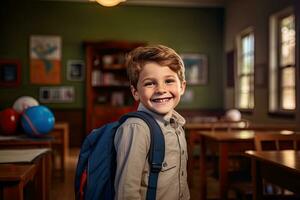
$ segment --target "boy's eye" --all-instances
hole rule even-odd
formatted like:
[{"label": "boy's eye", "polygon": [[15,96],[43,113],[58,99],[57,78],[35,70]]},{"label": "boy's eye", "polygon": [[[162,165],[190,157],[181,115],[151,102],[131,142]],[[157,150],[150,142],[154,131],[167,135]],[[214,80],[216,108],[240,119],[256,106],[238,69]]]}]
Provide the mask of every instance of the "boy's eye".
[{"label": "boy's eye", "polygon": [[173,79],[167,79],[165,82],[168,84],[173,83],[176,81]]},{"label": "boy's eye", "polygon": [[154,82],[152,82],[148,81],[150,82],[146,82],[145,81],[144,86],[149,87],[153,86],[154,84]]}]

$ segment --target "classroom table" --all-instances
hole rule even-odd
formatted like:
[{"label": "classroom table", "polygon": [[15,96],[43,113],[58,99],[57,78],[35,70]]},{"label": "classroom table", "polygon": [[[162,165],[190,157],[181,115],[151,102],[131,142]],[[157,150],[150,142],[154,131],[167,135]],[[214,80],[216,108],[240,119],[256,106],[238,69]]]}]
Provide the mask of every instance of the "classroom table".
[{"label": "classroom table", "polygon": [[192,182],[190,177],[192,177],[192,172],[194,168],[194,160],[193,155],[194,151],[195,143],[197,143],[199,138],[197,132],[202,131],[210,131],[221,130],[225,131],[238,130],[242,130],[246,128],[250,125],[249,121],[243,119],[236,121],[221,120],[213,118],[209,120],[203,121],[195,119],[190,120],[186,123],[184,127],[186,135],[187,141],[187,145],[189,158],[188,161],[188,177],[189,185],[192,185],[193,182]]},{"label": "classroom table", "polygon": [[35,164],[22,164],[18,165],[14,164],[0,164],[0,190],[2,190],[2,198],[5,200],[23,200],[24,192],[24,188],[29,181],[33,179],[33,178],[36,174],[37,168]]},{"label": "classroom table", "polygon": [[3,196],[0,199],[9,200],[23,200],[23,190],[26,184],[29,180],[34,179],[34,189],[32,198],[40,200],[50,200],[50,179],[51,181],[50,172],[51,166],[50,149],[18,149],[0,150],[0,182],[2,193],[0,192]]},{"label": "classroom table", "polygon": [[251,157],[252,167],[252,180],[254,188],[253,198],[254,200],[259,199],[263,199],[263,194],[262,187],[264,178],[270,182],[289,190],[296,194],[300,194],[300,151],[290,150],[283,150],[279,151],[246,151],[246,156]]},{"label": "classroom table", "polygon": [[[254,150],[254,136],[255,132],[250,130],[239,130],[235,131],[202,131],[191,133],[196,134],[198,138],[200,142],[200,196],[202,200],[207,199],[207,185],[206,162],[206,154],[208,141],[209,142],[217,144],[219,153],[219,185],[220,199],[227,199],[228,187],[228,172],[229,160],[228,162],[229,153],[242,153],[247,150]],[[191,136],[195,138],[196,136]]]},{"label": "classroom table", "polygon": [[[60,164],[59,168],[61,177],[64,177],[65,167],[65,162],[68,154],[69,144],[69,127],[68,123],[64,122],[56,122],[52,131],[48,134],[43,137],[38,138],[34,138],[28,137],[23,133],[10,136],[0,136],[0,149],[16,149],[39,148],[50,148],[53,150],[52,155],[52,160],[55,161],[55,157],[58,153],[60,161],[59,164]],[[55,168],[55,162],[53,162],[53,168]]]}]

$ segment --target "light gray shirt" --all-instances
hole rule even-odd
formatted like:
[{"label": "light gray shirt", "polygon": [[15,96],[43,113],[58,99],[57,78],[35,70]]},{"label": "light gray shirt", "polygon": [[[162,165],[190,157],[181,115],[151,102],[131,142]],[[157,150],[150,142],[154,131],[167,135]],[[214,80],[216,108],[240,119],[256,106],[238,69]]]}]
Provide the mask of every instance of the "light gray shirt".
[{"label": "light gray shirt", "polygon": [[[150,144],[150,131],[147,125],[142,119],[136,118],[128,118],[117,130],[115,138],[115,146],[117,154],[117,165],[115,181],[116,200],[142,200],[146,199],[149,172],[148,155]],[[159,174],[156,197],[157,200],[186,200],[190,198],[187,180],[187,172],[186,168],[188,159],[186,141],[184,131],[182,127],[185,122],[184,118],[174,111],[169,115],[163,116],[157,114],[150,111],[140,104],[138,110],[144,111],[150,113],[156,120],[160,126],[164,135],[165,141],[165,159],[163,163],[161,172]]]}]

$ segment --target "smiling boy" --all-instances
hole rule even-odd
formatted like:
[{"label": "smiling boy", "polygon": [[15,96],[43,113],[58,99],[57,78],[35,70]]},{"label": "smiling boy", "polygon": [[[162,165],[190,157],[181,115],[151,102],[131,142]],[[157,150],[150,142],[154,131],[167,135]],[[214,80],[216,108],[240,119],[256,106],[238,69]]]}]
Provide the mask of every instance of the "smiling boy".
[{"label": "smiling boy", "polygon": [[[152,46],[140,47],[129,53],[126,61],[131,90],[134,99],[139,102],[138,110],[144,111],[152,115],[158,123],[162,130],[165,140],[165,159],[162,165],[162,170],[160,171],[157,186],[156,199],[161,200],[174,200],[181,199],[185,200],[190,198],[187,182],[187,175],[186,168],[188,156],[184,131],[182,127],[185,122],[184,118],[174,110],[185,90],[186,85],[183,62],[179,55],[171,48],[162,45]],[[115,181],[115,199],[120,200],[146,199],[149,171],[149,166],[147,158],[150,146],[150,131],[144,120],[137,118],[129,118],[118,128],[115,138],[115,144],[117,155],[117,165]]]}]

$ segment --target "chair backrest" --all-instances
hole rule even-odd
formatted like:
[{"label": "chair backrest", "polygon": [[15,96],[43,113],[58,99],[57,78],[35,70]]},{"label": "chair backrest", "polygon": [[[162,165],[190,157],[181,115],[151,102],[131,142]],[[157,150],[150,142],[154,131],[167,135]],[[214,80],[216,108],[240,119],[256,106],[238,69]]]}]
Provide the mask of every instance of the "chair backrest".
[{"label": "chair backrest", "polygon": [[268,150],[285,150],[290,149],[299,150],[300,148],[300,133],[298,133],[292,132],[288,134],[284,134],[267,132],[264,133],[262,132],[255,134],[255,146],[257,151]]},{"label": "chair backrest", "polygon": [[242,119],[238,121],[234,121],[220,120],[212,124],[211,130],[213,131],[218,130],[225,130],[229,131],[234,130],[239,130],[246,129],[248,128],[250,123],[249,121],[245,119]]}]

